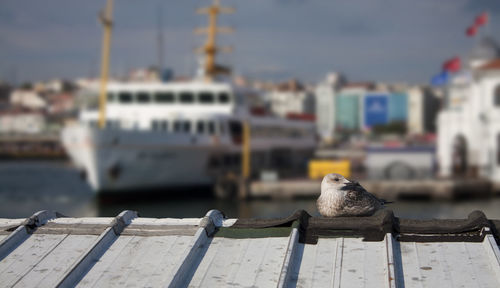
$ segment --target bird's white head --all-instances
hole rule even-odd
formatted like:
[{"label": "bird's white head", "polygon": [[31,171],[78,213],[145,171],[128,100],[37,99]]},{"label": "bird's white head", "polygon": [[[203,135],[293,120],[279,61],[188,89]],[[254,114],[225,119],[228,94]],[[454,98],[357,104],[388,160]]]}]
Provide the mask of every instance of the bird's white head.
[{"label": "bird's white head", "polygon": [[328,193],[336,193],[340,192],[342,187],[343,187],[348,183],[352,183],[343,176],[339,174],[335,173],[333,173],[326,175],[323,179],[321,185],[321,194]]}]

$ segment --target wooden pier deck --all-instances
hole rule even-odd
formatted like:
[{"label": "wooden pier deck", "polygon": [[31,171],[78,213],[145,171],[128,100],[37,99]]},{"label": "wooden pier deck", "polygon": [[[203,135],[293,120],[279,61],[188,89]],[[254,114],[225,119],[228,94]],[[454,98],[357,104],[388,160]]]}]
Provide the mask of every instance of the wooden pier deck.
[{"label": "wooden pier deck", "polygon": [[218,210],[211,210],[202,218],[177,219],[171,218],[140,218],[135,211],[124,211],[114,218],[67,218],[53,212],[41,211],[26,219],[0,219],[0,287],[206,287],[449,287],[453,286],[476,287],[500,287],[500,252],[498,246],[498,230],[500,221],[487,219],[483,213],[478,211],[471,213],[467,219],[441,220],[410,220],[394,217],[391,211],[383,211],[371,217],[316,218],[301,210],[288,217],[279,219],[226,219]]}]

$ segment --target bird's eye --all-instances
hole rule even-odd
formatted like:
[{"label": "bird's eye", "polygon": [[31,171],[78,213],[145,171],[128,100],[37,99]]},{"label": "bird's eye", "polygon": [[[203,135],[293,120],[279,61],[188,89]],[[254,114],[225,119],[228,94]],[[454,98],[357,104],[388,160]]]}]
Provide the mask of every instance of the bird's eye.
[{"label": "bird's eye", "polygon": [[335,178],[334,181],[339,181],[339,178]]}]

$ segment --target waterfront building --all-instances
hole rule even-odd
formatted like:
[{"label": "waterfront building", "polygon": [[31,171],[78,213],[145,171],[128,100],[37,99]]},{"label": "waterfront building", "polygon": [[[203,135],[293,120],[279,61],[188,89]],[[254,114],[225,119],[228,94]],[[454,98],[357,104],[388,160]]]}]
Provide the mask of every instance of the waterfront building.
[{"label": "waterfront building", "polygon": [[448,92],[446,96],[444,109],[438,115],[438,158],[441,176],[445,177],[456,176],[477,176],[491,180],[494,184],[500,184],[500,48],[490,37],[482,40],[470,55],[467,69],[453,78],[447,88]]},{"label": "waterfront building", "polygon": [[41,109],[46,108],[47,104],[46,100],[37,92],[33,90],[18,89],[13,91],[10,95],[10,105],[18,106],[30,109]]},{"label": "waterfront building", "polygon": [[46,126],[46,120],[43,114],[39,112],[35,111],[31,111],[23,109],[13,109],[0,112],[0,134],[36,134],[40,133],[44,131]]},{"label": "waterfront building", "polygon": [[336,116],[335,110],[336,108],[335,102],[338,89],[345,81],[341,75],[336,73],[330,73],[324,80],[317,85],[315,89],[316,107],[316,118],[317,132],[322,142],[329,143],[333,141],[336,124],[335,120]]},{"label": "waterfront building", "polygon": [[265,99],[269,103],[269,107],[272,113],[280,117],[285,117],[290,114],[315,114],[315,101],[313,93],[309,92],[303,85],[296,80],[291,80],[287,82],[279,84],[271,91],[264,95]]},{"label": "waterfront building", "polygon": [[363,108],[362,100],[367,91],[373,89],[373,84],[369,83],[350,83],[341,88],[336,98],[335,119],[336,130],[340,132],[354,132],[359,131],[362,116],[360,112]]}]

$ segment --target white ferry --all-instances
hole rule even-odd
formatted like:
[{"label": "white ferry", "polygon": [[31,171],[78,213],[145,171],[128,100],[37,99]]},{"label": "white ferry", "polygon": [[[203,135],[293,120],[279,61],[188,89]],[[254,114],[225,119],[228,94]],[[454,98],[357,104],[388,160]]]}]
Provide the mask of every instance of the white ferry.
[{"label": "white ferry", "polygon": [[[295,171],[306,170],[307,161],[316,147],[314,122],[251,115],[249,111],[249,92],[224,82],[215,82],[216,75],[229,70],[214,63],[216,52],[225,50],[215,45],[216,31],[227,30],[215,26],[218,13],[231,13],[232,9],[220,7],[217,0],[211,7],[199,9],[199,13],[210,14],[210,27],[199,30],[209,36],[201,50],[205,55],[202,80],[186,82],[158,83],[107,83],[107,60],[109,52],[109,38],[111,31],[110,0],[108,1],[105,17],[101,20],[105,28],[100,105],[99,109],[82,111],[78,122],[64,128],[62,132],[62,143],[73,162],[84,174],[95,191],[111,192],[166,187],[210,186],[226,178],[228,173],[250,177],[258,176],[259,172],[267,169],[276,171],[283,177]],[[249,142],[242,143],[244,131],[251,131],[245,134]]]},{"label": "white ferry", "polygon": [[259,170],[275,170],[284,175],[294,171],[306,169],[307,159],[311,156],[316,145],[314,123],[309,121],[293,120],[267,116],[256,116],[249,112],[244,89],[240,91],[227,83],[194,81],[174,83],[109,83],[107,91],[107,117],[105,129],[97,128],[98,110],[81,111],[78,122],[64,128],[62,135],[62,142],[73,163],[84,172],[93,190],[107,192],[165,187],[208,186],[214,184],[221,171],[231,171],[239,173],[242,150],[242,125],[245,120],[250,125],[251,176],[258,176]]}]

